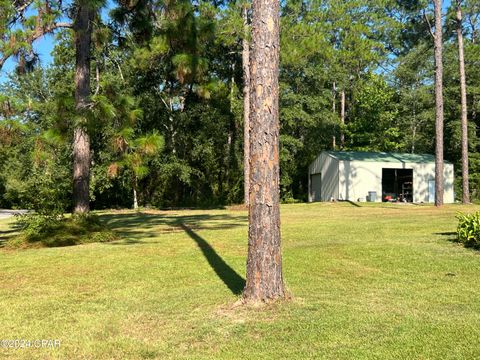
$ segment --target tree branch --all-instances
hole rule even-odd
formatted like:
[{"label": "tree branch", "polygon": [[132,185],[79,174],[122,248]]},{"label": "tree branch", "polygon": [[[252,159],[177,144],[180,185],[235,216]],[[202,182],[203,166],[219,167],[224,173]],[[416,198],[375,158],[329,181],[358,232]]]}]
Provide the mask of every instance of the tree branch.
[{"label": "tree branch", "polygon": [[435,38],[435,33],[434,35],[433,29],[427,15],[424,8],[423,10],[422,10],[422,11],[424,19],[426,20],[428,27],[430,35],[434,38]]},{"label": "tree branch", "polygon": [[[57,29],[62,28],[71,28],[74,26],[70,23],[66,22],[57,22],[47,26],[35,29],[35,31],[30,37],[25,40],[30,45],[37,40],[47,34],[51,33]],[[0,59],[0,71],[2,70],[3,66],[8,59],[12,56],[19,54],[23,49],[20,49],[8,55],[3,55]]]},{"label": "tree branch", "polygon": [[98,95],[100,88],[100,72],[98,64],[98,61],[95,62],[96,81],[96,87],[95,91],[93,95],[94,96]]},{"label": "tree branch", "polygon": [[8,58],[9,57],[3,57],[1,58],[0,59],[0,70],[2,69],[4,64]]},{"label": "tree branch", "polygon": [[15,10],[16,13],[8,23],[8,26],[11,26],[15,24],[19,19],[23,18],[23,14],[34,1],[35,0],[31,0],[25,1],[17,0],[13,2],[13,6]]},{"label": "tree branch", "polygon": [[15,1],[14,5],[17,13],[20,16],[34,1],[32,0],[28,0],[30,1],[26,1],[21,4],[21,1]]},{"label": "tree branch", "polygon": [[125,81],[122,70],[121,69],[120,65],[113,57],[113,56],[108,60],[111,60],[114,65],[116,65],[118,69],[122,82],[126,82]]}]

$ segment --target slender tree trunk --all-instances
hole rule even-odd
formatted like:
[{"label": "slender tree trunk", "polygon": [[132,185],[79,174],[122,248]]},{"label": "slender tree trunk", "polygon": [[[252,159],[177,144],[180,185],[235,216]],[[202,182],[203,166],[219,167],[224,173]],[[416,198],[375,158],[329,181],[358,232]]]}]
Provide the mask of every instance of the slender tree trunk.
[{"label": "slender tree trunk", "polygon": [[247,207],[249,206],[250,173],[250,165],[249,161],[250,157],[250,44],[249,40],[248,10],[247,5],[245,4],[242,11],[244,31],[242,42],[242,55],[243,77],[243,92],[244,112],[243,116],[244,120],[244,159],[243,163],[244,167],[244,202]]},{"label": "slender tree trunk", "polygon": [[231,190],[231,184],[232,178],[231,174],[234,166],[235,152],[236,125],[234,113],[234,105],[235,83],[235,63],[236,62],[232,61],[231,68],[231,77],[230,84],[231,82],[230,95],[230,114],[228,131],[227,142],[227,150],[228,156],[225,157],[225,161],[227,186],[227,191]]},{"label": "slender tree trunk", "polygon": [[337,83],[333,82],[332,91],[332,110],[335,115],[336,113],[336,84]]},{"label": "slender tree trunk", "polygon": [[436,120],[435,125],[436,133],[435,140],[436,144],[435,165],[435,206],[442,206],[444,202],[443,198],[444,192],[444,178],[443,173],[444,169],[443,148],[443,138],[444,116],[443,107],[444,109],[443,98],[443,63],[442,54],[443,48],[442,25],[442,0],[434,0],[435,22],[434,44],[435,62],[435,90],[436,112]]},{"label": "slender tree trunk", "polygon": [[[90,55],[92,31],[92,23],[95,13],[94,9],[89,6],[83,1],[79,1],[77,12],[74,24],[74,32],[76,55],[75,92],[76,110],[80,118],[83,117],[89,105],[90,89]],[[87,213],[89,210],[89,187],[90,165],[90,141],[89,136],[86,130],[86,124],[77,124],[74,130],[73,155],[73,189],[74,213]]]},{"label": "slender tree trunk", "polygon": [[414,154],[415,152],[415,148],[416,134],[417,126],[414,122],[412,132],[412,138],[411,153]]},{"label": "slender tree trunk", "polygon": [[135,210],[139,209],[138,208],[137,190],[137,178],[138,177],[134,176],[133,183],[133,205]]},{"label": "slender tree trunk", "polygon": [[471,36],[471,40],[472,44],[476,44],[476,42],[478,35],[478,30],[477,21],[478,17],[476,16],[472,16],[472,13],[471,15],[467,17],[467,19],[470,29]]},{"label": "slender tree trunk", "polygon": [[[333,82],[332,91],[332,110],[334,115],[336,115],[336,84],[337,83]],[[332,137],[332,150],[335,151],[336,149],[336,137],[334,134]],[[334,131],[336,134],[336,125]]]},{"label": "slender tree trunk", "polygon": [[73,152],[73,172],[74,186],[73,190],[74,204],[74,213],[87,213],[89,210],[89,192],[90,144],[89,136],[83,127],[77,127],[74,129]]},{"label": "slender tree trunk", "polygon": [[414,154],[415,152],[416,135],[417,129],[417,124],[416,105],[416,86],[415,84],[414,93],[413,105],[412,114],[412,138],[411,153]]},{"label": "slender tree trunk", "polygon": [[282,269],[281,240],[280,234],[279,147],[279,86],[278,82],[279,70],[279,0],[253,0],[252,35],[250,119],[251,123],[250,140],[250,184],[249,231],[246,285],[243,296],[245,301],[266,302],[285,297]]},{"label": "slender tree trunk", "polygon": [[340,120],[341,124],[340,139],[340,147],[343,151],[345,143],[344,127],[345,123],[345,92],[343,89],[340,94],[340,101],[341,105],[340,112]]},{"label": "slender tree trunk", "polygon": [[468,130],[467,107],[466,79],[464,53],[462,15],[461,0],[457,0],[457,9],[456,13],[458,46],[459,69],[460,81],[461,103],[461,134],[462,172],[462,186],[463,190],[462,195],[462,202],[466,204],[470,203],[469,182],[469,172],[468,165],[469,167],[468,150]]}]

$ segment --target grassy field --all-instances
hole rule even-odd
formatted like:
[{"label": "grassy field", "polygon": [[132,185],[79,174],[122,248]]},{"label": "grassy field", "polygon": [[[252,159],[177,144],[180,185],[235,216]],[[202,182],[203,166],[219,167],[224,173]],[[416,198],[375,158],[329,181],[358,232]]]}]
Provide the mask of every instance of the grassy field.
[{"label": "grassy field", "polygon": [[[13,359],[301,359],[480,359],[480,252],[464,248],[453,242],[457,211],[475,211],[478,207],[445,206],[441,211],[430,206],[342,203],[338,204],[298,204],[282,206],[282,227],[285,279],[293,297],[291,301],[258,308],[233,307],[244,285],[247,226],[246,212],[233,210],[133,212],[100,213],[102,219],[119,232],[122,239],[112,243],[92,244],[70,247],[21,250],[0,250],[0,339],[58,339],[62,343],[59,349],[0,349],[0,355]],[[13,236],[6,219],[0,222],[0,242]]]}]

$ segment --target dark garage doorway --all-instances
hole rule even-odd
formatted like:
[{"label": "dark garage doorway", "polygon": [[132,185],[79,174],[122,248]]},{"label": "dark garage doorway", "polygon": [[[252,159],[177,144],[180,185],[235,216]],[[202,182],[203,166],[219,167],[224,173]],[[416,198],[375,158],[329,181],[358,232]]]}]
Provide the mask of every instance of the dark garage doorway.
[{"label": "dark garage doorway", "polygon": [[382,168],[382,201],[387,202],[401,201],[402,202],[413,202],[413,169],[398,169]]},{"label": "dark garage doorway", "polygon": [[322,184],[321,177],[321,173],[316,173],[318,174],[311,174],[310,185],[311,186],[310,191],[311,201],[315,202],[320,201],[321,201],[321,190]]}]

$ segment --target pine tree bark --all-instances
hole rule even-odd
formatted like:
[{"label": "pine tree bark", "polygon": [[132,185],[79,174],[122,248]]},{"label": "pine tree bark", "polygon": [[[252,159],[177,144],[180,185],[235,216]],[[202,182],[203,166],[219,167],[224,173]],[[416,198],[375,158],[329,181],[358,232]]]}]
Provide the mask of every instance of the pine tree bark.
[{"label": "pine tree bark", "polygon": [[233,59],[231,65],[231,70],[230,103],[230,112],[228,132],[227,141],[227,150],[228,156],[225,157],[226,163],[226,179],[227,191],[231,190],[235,181],[234,176],[237,165],[236,148],[239,126],[235,114],[234,116],[235,86],[236,62]]},{"label": "pine tree bark", "polygon": [[459,68],[460,82],[461,104],[461,146],[462,168],[462,202],[466,204],[470,203],[469,180],[469,176],[468,141],[468,130],[467,107],[466,78],[465,68],[464,51],[462,17],[462,13],[461,0],[457,0],[457,9],[456,14],[457,28],[458,50]]},{"label": "pine tree bark", "polygon": [[[78,7],[73,28],[74,32],[76,56],[75,87],[75,94],[76,110],[80,118],[84,116],[89,104],[90,90],[90,54],[92,34],[92,23],[94,18],[95,12],[85,1],[78,1]],[[86,129],[85,124],[77,124],[74,130],[73,149],[73,189],[74,213],[86,213],[90,210],[89,203],[89,187],[90,165],[90,139]]]},{"label": "pine tree bark", "polygon": [[340,94],[340,101],[341,105],[340,112],[340,120],[341,124],[340,139],[340,147],[343,151],[345,143],[344,127],[345,123],[345,92],[343,89]]},{"label": "pine tree bark", "polygon": [[252,32],[250,122],[250,185],[249,230],[246,284],[243,296],[246,302],[266,302],[285,297],[282,269],[281,240],[280,234],[279,147],[279,86],[278,82],[279,70],[279,0],[253,0],[252,7]]},{"label": "pine tree bark", "polygon": [[435,139],[436,146],[435,159],[435,206],[439,207],[443,205],[444,185],[444,178],[443,174],[444,170],[443,147],[444,109],[443,98],[443,61],[442,57],[443,47],[442,24],[442,0],[434,0],[435,25],[434,42],[435,72],[435,100],[436,104]]},{"label": "pine tree bark", "polygon": [[[332,91],[332,110],[334,115],[336,115],[336,84],[337,83],[333,82]],[[332,137],[332,150],[335,151],[336,151],[336,137],[334,134]]]},{"label": "pine tree bark", "polygon": [[245,206],[249,206],[250,175],[250,165],[249,161],[250,157],[250,44],[248,36],[249,35],[248,26],[248,9],[246,5],[244,5],[242,12],[244,31],[242,42],[242,56],[243,78],[243,97],[244,113],[243,112],[244,123],[244,199]]}]

